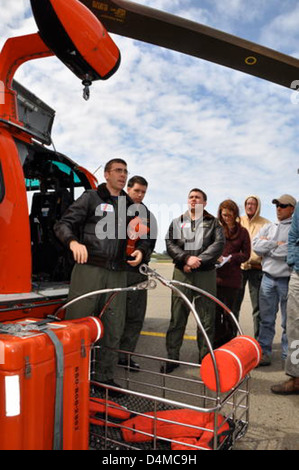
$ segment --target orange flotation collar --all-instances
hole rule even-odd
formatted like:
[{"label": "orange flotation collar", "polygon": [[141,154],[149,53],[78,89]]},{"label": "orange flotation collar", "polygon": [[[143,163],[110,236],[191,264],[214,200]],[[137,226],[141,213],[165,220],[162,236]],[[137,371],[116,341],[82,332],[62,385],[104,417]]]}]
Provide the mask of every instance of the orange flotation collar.
[{"label": "orange flotation collar", "polygon": [[[129,442],[146,442],[151,441],[155,438],[165,438],[179,440],[181,443],[172,443],[172,450],[188,449],[192,449],[189,445],[184,446],[182,442],[195,445],[201,448],[208,449],[213,449],[214,427],[215,414],[195,411],[187,409],[182,409],[178,410],[170,410],[147,413],[147,416],[138,416],[131,418],[123,423],[124,426],[132,429],[122,429],[122,433],[124,441]],[[218,413],[217,422],[217,434],[218,444],[223,442],[227,435],[232,432],[232,425],[228,420]]]},{"label": "orange flotation collar", "polygon": [[[90,423],[98,426],[121,427],[122,437],[125,442],[139,443],[152,441],[155,438],[164,438],[172,440],[171,445],[171,450],[196,450],[203,449],[212,450],[214,442],[215,413],[207,413],[186,409],[170,410],[153,412],[149,412],[144,415],[140,416],[130,412],[124,407],[112,401],[95,397],[90,397]],[[220,414],[218,414],[216,427],[217,433],[217,445],[219,445],[233,432],[233,427],[232,422]]]},{"label": "orange flotation collar", "polygon": [[[214,443],[214,419],[208,422],[205,429],[199,439],[190,437],[180,437],[179,440],[181,442],[171,442],[171,450],[197,450],[201,449],[208,450],[212,450]],[[231,421],[225,421],[224,417],[218,414],[217,431],[217,447],[224,442],[225,439],[232,434],[233,426]]]},{"label": "orange flotation collar", "polygon": [[108,413],[109,421],[112,421],[106,424],[110,427],[118,427],[125,420],[129,419],[132,415],[126,408],[112,401],[107,400],[95,397],[90,397],[89,406],[90,423],[97,425],[105,425],[107,420],[106,421],[106,416]]}]

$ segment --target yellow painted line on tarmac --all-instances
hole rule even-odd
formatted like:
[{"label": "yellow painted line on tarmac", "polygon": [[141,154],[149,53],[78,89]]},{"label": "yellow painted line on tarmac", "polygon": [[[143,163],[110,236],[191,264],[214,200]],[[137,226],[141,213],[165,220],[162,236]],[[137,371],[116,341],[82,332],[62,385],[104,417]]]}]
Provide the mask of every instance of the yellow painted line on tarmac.
[{"label": "yellow painted line on tarmac", "polygon": [[141,334],[141,335],[146,336],[158,337],[162,337],[165,338],[166,336],[166,334],[165,333],[151,332],[146,332],[142,331]]},{"label": "yellow painted line on tarmac", "polygon": [[[145,336],[158,337],[166,338],[166,334],[165,333],[153,332],[149,332],[143,331],[142,330],[141,335]],[[196,336],[185,335],[183,339],[195,341],[196,340]]]}]

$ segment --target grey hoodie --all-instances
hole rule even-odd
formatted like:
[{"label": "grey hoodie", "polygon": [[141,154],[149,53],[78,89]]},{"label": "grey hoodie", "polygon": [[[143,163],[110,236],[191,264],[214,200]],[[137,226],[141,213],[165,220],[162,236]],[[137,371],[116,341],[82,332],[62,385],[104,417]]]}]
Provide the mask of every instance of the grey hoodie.
[{"label": "grey hoodie", "polygon": [[[265,225],[253,239],[253,249],[258,255],[262,257],[262,270],[275,278],[280,277],[289,277],[291,273],[291,270],[287,263],[288,243],[288,236],[291,226],[292,218],[289,218],[282,221]],[[286,242],[283,244],[279,244],[276,242]],[[265,237],[267,239],[261,239],[261,237]]]}]

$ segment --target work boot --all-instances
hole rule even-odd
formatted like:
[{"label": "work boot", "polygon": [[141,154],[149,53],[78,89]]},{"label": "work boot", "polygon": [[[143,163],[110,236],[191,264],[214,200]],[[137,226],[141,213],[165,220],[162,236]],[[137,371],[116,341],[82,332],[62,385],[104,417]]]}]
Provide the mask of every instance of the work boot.
[{"label": "work boot", "polygon": [[169,374],[175,370],[175,369],[179,367],[179,363],[172,362],[174,363],[166,363],[166,366],[164,365],[161,366],[160,372],[164,374]]},{"label": "work boot", "polygon": [[271,386],[271,391],[276,394],[286,395],[295,394],[299,394],[299,377],[292,377],[290,378],[284,382],[276,385]]},{"label": "work boot", "polygon": [[128,369],[132,372],[139,372],[140,368],[140,366],[136,361],[131,358],[129,359],[131,360],[125,359],[119,359],[118,364],[119,365],[120,365],[123,367],[130,368]]},{"label": "work boot", "polygon": [[270,366],[271,364],[271,356],[266,354],[263,354],[260,362],[257,367],[259,367]]}]

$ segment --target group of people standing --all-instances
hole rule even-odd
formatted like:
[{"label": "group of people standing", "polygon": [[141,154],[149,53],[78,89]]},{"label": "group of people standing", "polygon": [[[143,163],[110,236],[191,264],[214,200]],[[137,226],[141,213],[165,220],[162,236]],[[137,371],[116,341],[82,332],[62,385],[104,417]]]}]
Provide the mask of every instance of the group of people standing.
[{"label": "group of people standing", "polygon": [[[195,286],[208,292],[223,302],[233,313],[238,321],[246,287],[248,283],[252,307],[254,336],[259,342],[263,352],[260,366],[269,366],[272,360],[272,351],[277,313],[281,311],[282,327],[281,355],[286,368],[286,372],[291,378],[281,384],[271,386],[271,392],[279,394],[299,393],[299,313],[298,304],[299,272],[298,268],[299,256],[299,205],[293,196],[285,194],[271,202],[276,206],[277,221],[272,223],[260,215],[261,205],[259,197],[252,195],[245,199],[245,215],[240,217],[238,205],[233,200],[225,200],[220,204],[217,219],[206,211],[207,195],[201,190],[197,188],[190,191],[188,198],[189,212],[173,221],[166,242],[168,252],[175,264],[174,279]],[[237,333],[233,323],[227,323],[230,317],[223,314],[223,310],[212,305],[211,301],[195,295],[194,291],[184,288],[184,294],[192,301],[193,299],[200,316],[201,322],[214,348],[218,347],[231,339]],[[165,373],[170,373],[179,366],[179,356],[189,312],[182,299],[176,294],[172,294],[171,319],[166,338],[168,357],[173,361],[166,365]],[[192,251],[184,249],[188,240],[184,235],[184,228],[189,223],[194,232],[202,230],[202,244]],[[198,331],[199,361],[200,363],[208,349]],[[181,223],[181,237],[173,237],[174,227]],[[204,211],[196,214],[193,202],[195,198]]]},{"label": "group of people standing", "polygon": [[[260,215],[260,199],[256,196],[249,196],[245,202],[245,215],[240,217],[238,205],[232,200],[223,201],[220,205],[217,218],[206,211],[207,195],[200,188],[193,188],[188,195],[188,211],[171,222],[166,238],[167,251],[174,263],[174,279],[204,290],[221,300],[238,318],[246,286],[248,282],[253,311],[254,333],[264,351],[261,365],[271,364],[271,353],[277,310],[281,307],[283,328],[282,353],[285,359],[288,354],[286,327],[286,308],[288,285],[293,266],[296,283],[298,276],[298,233],[295,245],[295,255],[287,261],[288,237],[296,201],[291,195],[285,195],[273,201],[277,209],[278,223],[272,224]],[[147,182],[143,177],[135,176],[128,181],[127,192],[123,191],[128,179],[127,163],[121,159],[113,159],[106,164],[104,174],[106,181],[95,190],[88,190],[69,208],[55,227],[56,236],[72,251],[75,262],[71,280],[69,300],[89,292],[135,285],[144,280],[138,269],[142,263],[148,263],[155,246],[157,235],[157,220],[142,202],[147,190]],[[105,333],[100,346],[98,379],[103,383],[118,388],[113,378],[116,363],[130,367],[130,371],[139,371],[139,364],[124,352],[118,355],[115,350],[134,352],[146,313],[147,291],[141,290],[137,292],[123,291],[112,297],[108,294],[100,296],[90,296],[70,306],[66,314],[67,320],[90,315],[98,315],[105,309],[102,319]],[[184,287],[182,290],[189,300],[194,302],[209,341],[215,348],[237,334],[233,324],[227,325],[226,316],[216,310],[215,303],[204,297],[196,295],[195,291]],[[166,337],[166,347],[170,361],[162,368],[164,373],[170,373],[179,366],[179,355],[189,314],[189,310],[182,298],[173,292],[171,306],[171,318]],[[208,351],[208,346],[201,333],[198,329],[199,364]],[[299,384],[295,381],[292,393],[299,393]],[[298,306],[298,290],[296,300]]]}]

